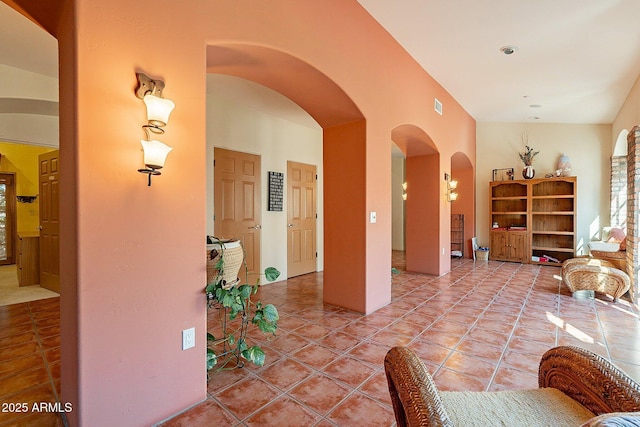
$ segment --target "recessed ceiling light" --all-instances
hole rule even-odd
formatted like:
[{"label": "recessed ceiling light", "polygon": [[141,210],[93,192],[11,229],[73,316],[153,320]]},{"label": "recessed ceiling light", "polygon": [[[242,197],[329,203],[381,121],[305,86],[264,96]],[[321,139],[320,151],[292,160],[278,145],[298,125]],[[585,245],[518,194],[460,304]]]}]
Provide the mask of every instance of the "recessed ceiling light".
[{"label": "recessed ceiling light", "polygon": [[508,45],[501,47],[499,50],[506,55],[511,55],[517,51],[518,49],[518,47],[513,45]]},{"label": "recessed ceiling light", "polygon": [[532,104],[528,106],[531,108],[542,108],[542,105],[538,104]]},{"label": "recessed ceiling light", "polygon": [[534,120],[540,120],[540,117],[536,116],[530,116],[529,119]]}]

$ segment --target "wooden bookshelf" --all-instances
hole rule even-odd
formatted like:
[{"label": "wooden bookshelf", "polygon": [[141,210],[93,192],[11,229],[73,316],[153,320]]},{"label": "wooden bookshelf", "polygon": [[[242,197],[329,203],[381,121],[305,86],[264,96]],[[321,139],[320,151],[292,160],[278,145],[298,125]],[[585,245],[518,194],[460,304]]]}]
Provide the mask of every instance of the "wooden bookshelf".
[{"label": "wooden bookshelf", "polygon": [[[490,182],[490,216],[491,224],[497,221],[499,228],[491,230],[490,259],[552,265],[559,265],[563,260],[575,257],[577,193],[577,177],[561,177],[526,180]],[[545,256],[556,259],[558,263],[551,261],[543,261]],[[513,227],[520,228],[516,231]]]}]

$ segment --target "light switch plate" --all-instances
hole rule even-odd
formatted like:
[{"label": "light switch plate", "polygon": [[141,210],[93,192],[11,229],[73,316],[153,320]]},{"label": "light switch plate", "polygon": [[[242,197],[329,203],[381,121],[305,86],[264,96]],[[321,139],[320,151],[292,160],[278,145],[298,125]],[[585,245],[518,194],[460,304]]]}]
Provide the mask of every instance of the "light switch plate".
[{"label": "light switch plate", "polygon": [[374,211],[370,212],[370,223],[376,223],[376,213],[377,212]]}]

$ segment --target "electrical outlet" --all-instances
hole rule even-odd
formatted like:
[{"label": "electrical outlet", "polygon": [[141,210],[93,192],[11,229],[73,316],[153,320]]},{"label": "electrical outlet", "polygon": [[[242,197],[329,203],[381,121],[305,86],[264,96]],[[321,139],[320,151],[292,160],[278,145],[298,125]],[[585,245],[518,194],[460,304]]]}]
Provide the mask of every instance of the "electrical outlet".
[{"label": "electrical outlet", "polygon": [[186,350],[195,346],[195,327],[191,327],[193,328],[186,329],[182,331],[182,351]]}]

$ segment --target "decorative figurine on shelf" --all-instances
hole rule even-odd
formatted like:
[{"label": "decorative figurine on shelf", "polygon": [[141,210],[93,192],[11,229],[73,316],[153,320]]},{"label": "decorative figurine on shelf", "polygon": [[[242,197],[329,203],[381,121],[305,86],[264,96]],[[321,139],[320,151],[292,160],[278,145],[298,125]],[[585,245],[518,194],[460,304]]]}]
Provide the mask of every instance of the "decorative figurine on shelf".
[{"label": "decorative figurine on shelf", "polygon": [[535,175],[535,171],[532,166],[532,162],[534,158],[540,152],[535,150],[531,147],[527,145],[525,147],[526,151],[523,153],[519,153],[520,158],[523,162],[525,166],[522,173],[525,179],[532,179]]},{"label": "decorative figurine on shelf", "polygon": [[558,160],[557,165],[556,172],[557,176],[561,176],[566,177],[571,176],[571,165],[569,157],[563,153]]}]

